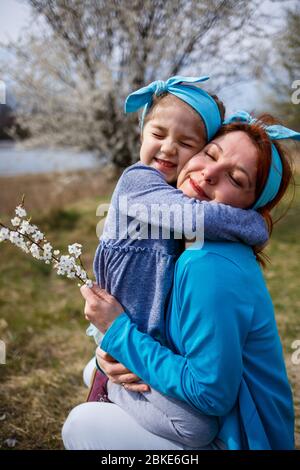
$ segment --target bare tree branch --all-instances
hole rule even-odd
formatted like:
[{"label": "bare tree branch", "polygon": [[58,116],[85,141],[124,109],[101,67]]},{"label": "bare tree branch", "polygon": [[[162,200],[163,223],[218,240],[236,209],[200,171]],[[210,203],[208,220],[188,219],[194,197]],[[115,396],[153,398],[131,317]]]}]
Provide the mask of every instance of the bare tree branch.
[{"label": "bare tree branch", "polygon": [[[199,75],[215,73],[209,88],[215,91],[221,86],[242,79],[249,75],[249,60],[256,61],[260,49],[253,46],[256,35],[261,48],[266,37],[272,33],[266,32],[265,20],[273,14],[262,11],[261,0],[86,0],[27,0],[37,18],[42,17],[46,25],[43,36],[27,35],[20,44],[11,44],[8,48],[15,58],[2,66],[3,71],[13,79],[18,103],[18,120],[30,130],[32,144],[50,143],[60,145],[72,145],[83,149],[92,148],[105,155],[118,166],[127,166],[137,158],[139,133],[136,116],[124,117],[123,102],[127,94],[154,79],[165,79],[171,75],[182,73]],[[253,74],[261,71],[259,66]]]}]

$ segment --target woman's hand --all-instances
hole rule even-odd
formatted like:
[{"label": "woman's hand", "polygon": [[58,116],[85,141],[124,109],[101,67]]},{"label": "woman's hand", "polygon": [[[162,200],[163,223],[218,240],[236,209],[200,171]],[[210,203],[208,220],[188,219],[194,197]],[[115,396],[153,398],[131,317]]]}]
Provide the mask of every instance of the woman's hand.
[{"label": "woman's hand", "polygon": [[145,392],[150,390],[150,388],[147,384],[135,383],[140,381],[141,379],[122,364],[118,362],[111,356],[99,347],[96,350],[97,361],[100,367],[107,376],[113,383],[122,384],[126,390],[137,392]]},{"label": "woman's hand", "polygon": [[[113,322],[124,310],[122,306],[112,295],[108,294],[105,290],[100,288],[97,284],[94,284],[92,288],[83,285],[80,290],[82,295],[86,301],[84,310],[85,318],[95,325],[102,333],[106,332]],[[96,351],[98,364],[113,383],[126,384],[125,387],[127,390],[139,392],[149,391],[149,385],[133,383],[141,380],[128,369],[117,361],[104,351],[99,348]]]},{"label": "woman's hand", "polygon": [[113,322],[124,310],[122,306],[112,295],[108,294],[105,290],[100,288],[98,285],[94,284],[92,288],[83,285],[80,289],[82,295],[86,301],[84,310],[85,318],[98,328],[102,333],[106,332]]}]

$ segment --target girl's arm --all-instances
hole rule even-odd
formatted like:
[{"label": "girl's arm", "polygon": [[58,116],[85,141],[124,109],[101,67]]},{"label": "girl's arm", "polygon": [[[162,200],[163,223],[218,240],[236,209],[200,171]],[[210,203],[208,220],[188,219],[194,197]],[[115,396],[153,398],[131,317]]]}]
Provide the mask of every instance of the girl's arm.
[{"label": "girl's arm", "polygon": [[[166,183],[162,173],[153,168],[138,163],[125,170],[118,183],[114,197],[126,197],[126,203],[120,204],[120,211],[147,225],[151,223],[178,233],[183,234],[184,218],[189,211],[191,218],[191,231],[194,232],[204,225],[204,238],[217,241],[240,241],[250,245],[263,245],[269,238],[266,224],[262,216],[254,210],[246,210],[219,203],[203,201],[187,197],[179,190]],[[173,217],[167,216],[171,211],[174,215]],[[162,210],[165,215],[160,215]]]},{"label": "girl's arm", "polygon": [[237,397],[242,375],[242,347],[252,319],[252,306],[245,301],[245,288],[240,271],[231,261],[214,254],[205,253],[202,261],[196,257],[188,263],[174,291],[171,314],[178,323],[179,344],[182,354],[176,353],[160,344],[150,336],[139,331],[126,314],[122,313],[113,323],[105,334],[101,347],[152,387],[168,396],[183,400],[205,414],[221,416],[227,414],[235,403]]}]

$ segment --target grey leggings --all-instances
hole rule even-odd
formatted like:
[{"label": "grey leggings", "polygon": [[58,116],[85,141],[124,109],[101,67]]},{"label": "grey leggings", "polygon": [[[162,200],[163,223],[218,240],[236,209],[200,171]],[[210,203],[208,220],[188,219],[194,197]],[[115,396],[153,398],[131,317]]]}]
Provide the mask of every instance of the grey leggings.
[{"label": "grey leggings", "polygon": [[[108,396],[110,400],[121,408],[127,413],[139,424],[145,429],[154,434],[195,449],[225,449],[224,444],[216,437],[219,429],[218,418],[202,414],[184,402],[168,397],[153,389],[149,392],[143,393],[132,392],[125,389],[120,385],[108,381]],[[93,359],[86,368],[94,367],[95,363]],[[85,376],[90,375],[86,369]]]},{"label": "grey leggings", "polygon": [[125,411],[143,427],[154,434],[186,445],[195,449],[204,448],[212,443],[218,432],[218,418],[201,414],[183,402],[166,396],[153,389],[149,392],[144,393],[132,392],[125,389],[120,385],[108,381],[108,396],[111,401],[119,406]]}]

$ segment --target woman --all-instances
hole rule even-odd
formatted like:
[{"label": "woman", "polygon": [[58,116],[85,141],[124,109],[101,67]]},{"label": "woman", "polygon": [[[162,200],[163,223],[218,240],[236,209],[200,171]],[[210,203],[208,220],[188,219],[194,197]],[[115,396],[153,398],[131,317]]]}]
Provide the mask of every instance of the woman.
[{"label": "woman", "polygon": [[[271,300],[252,249],[242,244],[206,242],[201,250],[196,243],[185,251],[177,263],[172,297],[166,320],[169,339],[169,350],[146,334],[139,331],[114,298],[101,290],[96,293],[83,288],[82,293],[86,299],[85,316],[105,334],[101,348],[156,390],[172,398],[181,399],[205,414],[219,417],[220,429],[218,436],[227,449],[292,449],[294,445],[293,434],[293,406]],[[284,154],[271,139],[292,138],[299,139],[300,135],[279,126],[269,126],[263,121],[257,122],[244,112],[233,117],[202,152],[187,163],[179,177],[179,188],[193,196],[193,191],[202,191],[206,200],[226,203],[244,208],[259,208],[272,229],[270,210],[278,204],[287,189],[291,176],[291,170]],[[74,408],[64,426],[63,437],[66,448],[115,449],[180,449],[187,448],[145,431],[121,409],[112,404],[102,403],[87,403]],[[109,361],[101,361],[101,368],[110,375]]]}]

